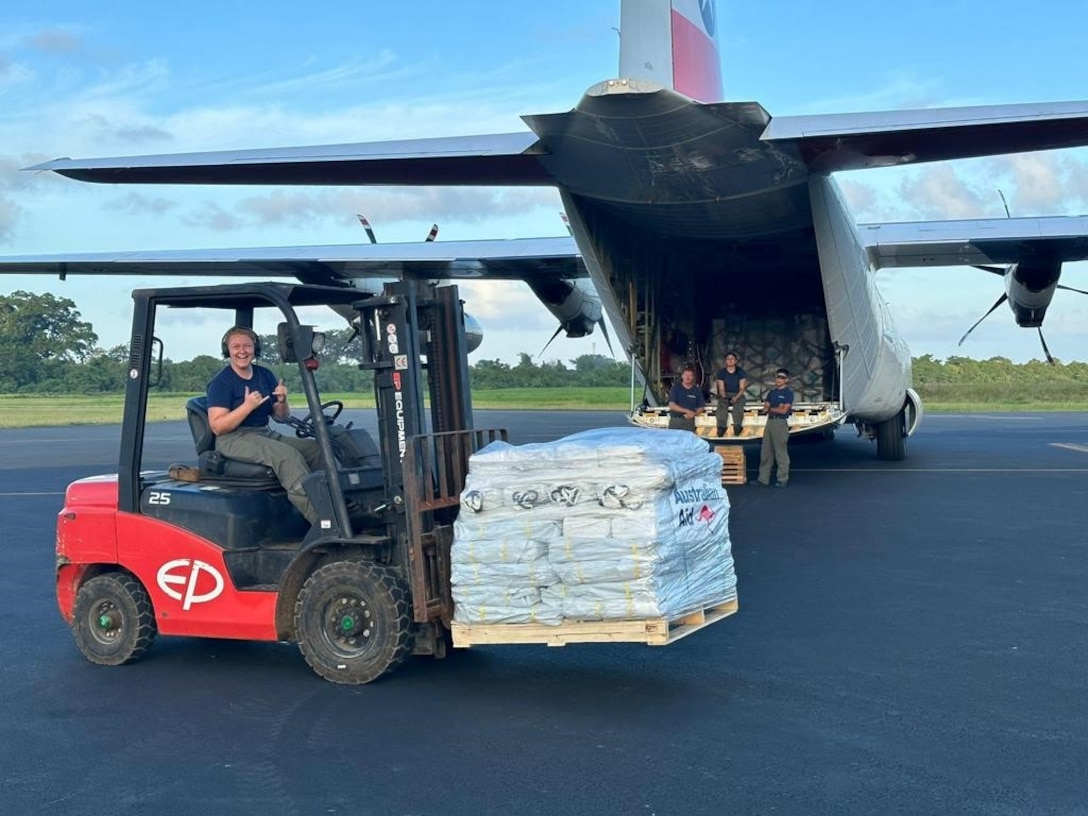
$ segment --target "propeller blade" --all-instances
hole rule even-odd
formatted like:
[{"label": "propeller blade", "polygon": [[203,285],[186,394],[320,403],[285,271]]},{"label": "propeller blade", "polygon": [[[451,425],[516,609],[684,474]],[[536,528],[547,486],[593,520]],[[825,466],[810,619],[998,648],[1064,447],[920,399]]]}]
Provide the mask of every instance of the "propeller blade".
[{"label": "propeller blade", "polygon": [[1003,267],[998,267],[983,265],[973,265],[974,268],[994,274],[1004,276],[1006,269]]},{"label": "propeller blade", "polygon": [[372,244],[376,244],[377,242],[374,232],[367,218],[361,214],[357,214],[357,218],[366,232],[369,239]]},{"label": "propeller blade", "polygon": [[962,344],[970,333],[987,317],[991,314],[1008,299],[1007,294],[1003,293],[993,305],[978,321],[970,327],[960,339],[957,345],[962,345]]},{"label": "propeller blade", "polygon": [[1038,334],[1047,362],[1052,365],[1056,365],[1056,362],[1049,351],[1041,330],[1041,326],[1038,329]]},{"label": "propeller blade", "polygon": [[1088,295],[1088,291],[1083,290],[1068,286],[1059,284],[1057,288],[1060,289]]},{"label": "propeller blade", "polygon": [[432,242],[435,240],[438,233],[438,224],[433,224],[424,242]]},{"label": "propeller blade", "polygon": [[1003,203],[1007,218],[1011,219],[1011,215],[1009,209],[1005,196],[1002,190],[999,188],[997,191]]},{"label": "propeller blade", "polygon": [[606,324],[603,315],[597,322],[601,330],[604,339],[611,355],[614,357],[614,351],[612,347]]},{"label": "propeller blade", "polygon": [[538,360],[542,356],[550,344],[563,330],[563,325],[561,324],[555,332],[547,342],[538,356]]}]

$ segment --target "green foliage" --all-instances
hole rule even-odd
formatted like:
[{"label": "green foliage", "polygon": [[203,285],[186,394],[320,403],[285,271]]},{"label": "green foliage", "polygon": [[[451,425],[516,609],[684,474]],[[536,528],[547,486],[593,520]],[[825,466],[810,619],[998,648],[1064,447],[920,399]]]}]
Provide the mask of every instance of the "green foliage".
[{"label": "green foliage", "polygon": [[470,380],[472,389],[493,391],[508,388],[547,388],[627,386],[630,380],[630,370],[628,365],[599,355],[584,355],[572,361],[573,371],[559,361],[534,365],[529,354],[522,353],[516,366],[511,366],[498,360],[480,360],[470,367]]},{"label": "green foliage", "polygon": [[97,339],[90,323],[82,321],[73,301],[50,294],[38,294],[17,290],[8,295],[0,295],[0,391],[7,393],[52,390],[63,392],[69,388],[69,366],[87,361],[92,356]]},{"label": "green foliage", "polygon": [[[120,395],[127,379],[128,349],[122,345],[106,350],[96,347],[97,336],[68,299],[17,291],[0,298],[0,394],[55,394]],[[1076,362],[1051,366],[1037,360],[1020,365],[1000,356],[983,361],[954,356],[942,361],[927,354],[913,359],[914,383],[922,398],[933,407],[1005,404],[1010,407],[1069,406],[1088,404],[1088,364]],[[628,403],[629,365],[598,354],[585,354],[571,360],[535,363],[529,354],[521,353],[515,366],[498,360],[479,360],[469,367],[474,399],[501,405],[508,395],[512,404],[529,402],[554,406]],[[323,394],[338,393],[369,399],[373,392],[373,373],[358,368],[362,342],[348,328],[326,332],[326,347],[319,357],[318,384]],[[200,393],[225,363],[218,357],[203,355],[185,361],[164,360],[157,393]],[[302,393],[297,366],[278,363],[275,334],[262,337],[264,364],[284,379],[291,394]]]}]

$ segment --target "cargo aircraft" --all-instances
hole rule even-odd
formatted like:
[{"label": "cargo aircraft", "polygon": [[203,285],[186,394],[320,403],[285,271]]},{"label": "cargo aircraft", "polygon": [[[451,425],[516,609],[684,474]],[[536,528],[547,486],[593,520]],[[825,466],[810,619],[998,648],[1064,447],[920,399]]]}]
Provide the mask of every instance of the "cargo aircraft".
[{"label": "cargo aircraft", "polygon": [[59,159],[32,167],[88,182],[127,184],[392,185],[552,186],[558,189],[572,234],[560,238],[219,250],[160,251],[0,258],[0,272],[68,274],[152,274],[292,276],[307,282],[344,283],[380,277],[525,279],[571,337],[590,333],[605,311],[645,390],[644,404],[632,413],[636,422],[658,424],[666,388],[682,364],[696,364],[706,386],[727,348],[738,351],[754,391],[768,384],[778,365],[792,370],[797,398],[791,432],[824,432],[847,420],[876,442],[878,459],[901,460],[923,408],[911,385],[911,358],[873,281],[878,267],[972,265],[1003,276],[1006,300],[1020,326],[1040,327],[1066,262],[1088,259],[1088,217],[1016,219],[857,225],[833,176],[841,171],[1088,145],[1088,101],[773,117],[757,103],[722,100],[717,8],[713,0],[621,0],[619,76],[591,86],[570,111],[524,115],[525,130],[515,133],[320,146],[96,159]]}]

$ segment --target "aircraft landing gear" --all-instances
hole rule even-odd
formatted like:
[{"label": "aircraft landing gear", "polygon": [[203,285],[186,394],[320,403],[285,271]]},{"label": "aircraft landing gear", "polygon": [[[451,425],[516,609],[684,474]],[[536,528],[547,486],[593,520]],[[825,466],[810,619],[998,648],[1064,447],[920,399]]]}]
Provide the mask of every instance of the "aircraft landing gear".
[{"label": "aircraft landing gear", "polygon": [[905,412],[901,411],[900,413],[888,420],[874,425],[874,431],[877,447],[877,458],[882,461],[903,461],[906,457],[906,435]]}]

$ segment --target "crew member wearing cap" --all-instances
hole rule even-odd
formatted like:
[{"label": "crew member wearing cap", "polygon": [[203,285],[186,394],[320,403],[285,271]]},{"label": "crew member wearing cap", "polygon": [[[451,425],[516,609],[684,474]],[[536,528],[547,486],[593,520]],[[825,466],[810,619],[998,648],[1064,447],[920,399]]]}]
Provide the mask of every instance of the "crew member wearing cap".
[{"label": "crew member wearing cap", "polygon": [[670,390],[668,398],[669,416],[668,428],[687,430],[695,433],[695,417],[705,411],[705,398],[701,387],[696,385],[694,367],[686,366],[682,372],[680,382],[674,383]]},{"label": "crew member wearing cap", "polygon": [[777,476],[776,487],[785,488],[788,482],[790,462],[788,452],[788,418],[791,413],[794,400],[794,391],[787,385],[789,374],[786,368],[778,368],[775,377],[775,387],[766,394],[763,404],[763,411],[768,415],[762,440],[758,484],[762,486],[770,485],[772,465],[777,464]]}]

